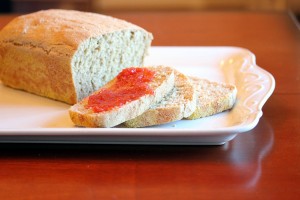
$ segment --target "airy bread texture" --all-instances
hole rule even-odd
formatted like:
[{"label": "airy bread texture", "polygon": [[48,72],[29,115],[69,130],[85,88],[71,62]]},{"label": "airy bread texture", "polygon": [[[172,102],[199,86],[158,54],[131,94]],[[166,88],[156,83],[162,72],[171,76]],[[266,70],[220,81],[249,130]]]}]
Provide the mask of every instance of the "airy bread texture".
[{"label": "airy bread texture", "polygon": [[20,89],[43,96],[51,98],[71,104],[74,104],[98,89],[112,79],[123,69],[130,66],[141,66],[145,56],[153,38],[152,34],[137,26],[122,20],[98,14],[75,11],[60,10],[53,9],[38,12],[18,17],[13,20],[0,31],[0,78],[3,84],[15,88]]},{"label": "airy bread texture", "polygon": [[[168,67],[160,66],[155,67],[149,67],[147,68],[155,72],[154,79],[149,83],[149,87],[155,92],[152,94],[147,94],[136,100],[127,102],[127,103],[121,106],[116,107],[111,110],[102,112],[95,112],[91,109],[87,109],[85,106],[88,102],[88,97],[84,99],[80,102],[74,105],[69,109],[69,113],[71,118],[75,125],[79,126],[90,127],[112,127],[134,118],[140,115],[148,109],[150,108],[150,106],[158,102],[174,88],[174,72],[172,68]],[[104,88],[109,88],[116,81],[114,79],[104,86]],[[97,93],[98,91],[94,92]]]},{"label": "airy bread texture", "polygon": [[187,76],[183,74],[176,70],[174,70],[175,74],[175,85],[171,92],[167,95],[159,102],[153,105],[146,111],[142,114],[135,118],[124,122],[125,126],[134,128],[135,127],[143,127],[155,125],[163,124],[175,121],[180,120],[185,117],[189,117],[196,109],[196,92],[194,87]]},{"label": "airy bread texture", "polygon": [[194,85],[196,89],[197,95],[197,103],[196,110],[186,119],[196,119],[216,114],[221,112],[232,108],[236,100],[237,90],[234,85],[222,83],[214,82],[196,77],[190,77],[190,79]]}]

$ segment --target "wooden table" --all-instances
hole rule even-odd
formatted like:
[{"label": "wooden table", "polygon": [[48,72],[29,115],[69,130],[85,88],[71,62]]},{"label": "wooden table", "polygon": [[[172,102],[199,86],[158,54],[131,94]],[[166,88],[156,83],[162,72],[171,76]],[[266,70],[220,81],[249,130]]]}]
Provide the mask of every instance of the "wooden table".
[{"label": "wooden table", "polygon": [[[0,144],[0,199],[160,199],[297,199],[300,195],[300,133],[299,129],[300,109],[300,33],[291,17],[286,13],[240,12],[158,12],[144,13],[107,13],[114,16],[125,19],[142,26],[153,33],[155,37],[153,45],[182,46],[237,46],[249,49],[257,56],[257,64],[273,74],[276,80],[276,89],[263,108],[264,113],[257,126],[251,131],[239,135],[232,141],[222,146],[140,146],[98,145],[4,144]],[[13,16],[0,16],[0,27],[4,26]]]}]

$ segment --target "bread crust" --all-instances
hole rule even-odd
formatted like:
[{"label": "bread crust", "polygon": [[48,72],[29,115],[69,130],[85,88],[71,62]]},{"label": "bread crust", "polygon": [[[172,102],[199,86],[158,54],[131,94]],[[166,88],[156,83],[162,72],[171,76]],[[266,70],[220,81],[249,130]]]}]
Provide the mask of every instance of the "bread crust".
[{"label": "bread crust", "polygon": [[163,124],[175,121],[180,120],[191,115],[195,111],[196,107],[196,92],[194,87],[187,76],[176,70],[175,71],[175,86],[173,90],[163,99],[163,102],[160,102],[155,105],[151,106],[151,108],[147,110],[142,114],[135,118],[124,122],[124,126],[133,128],[150,126]]},{"label": "bread crust", "polygon": [[8,43],[36,48],[39,48],[44,51],[49,52],[55,52],[55,53],[69,56],[73,55],[79,44],[88,38],[96,37],[102,35],[118,31],[127,30],[145,30],[131,23],[118,19],[109,16],[93,13],[70,10],[50,9],[19,16],[14,19],[1,30],[0,38],[2,43]]},{"label": "bread crust", "polygon": [[112,127],[138,116],[147,110],[153,104],[161,100],[165,95],[169,93],[174,86],[174,73],[172,68],[168,67],[160,66],[155,67],[149,67],[149,69],[156,71],[154,80],[150,83],[150,87],[154,90],[154,94],[149,94],[145,95],[138,99],[134,101],[129,102],[124,105],[105,112],[95,113],[90,109],[87,109],[83,106],[86,104],[87,98],[76,104],[69,109],[69,113],[71,118],[75,125],[79,126],[90,127]]},{"label": "bread crust", "polygon": [[[0,35],[0,78],[3,84],[15,88],[68,103],[73,104],[82,98],[80,91],[76,91],[77,80],[74,76],[74,72],[72,64],[72,60],[80,45],[92,38],[123,31],[140,31],[144,33],[148,44],[145,45],[147,49],[150,45],[153,36],[143,29],[126,21],[103,15],[91,13],[67,10],[51,9],[20,16],[14,19],[1,30]],[[144,57],[142,56],[141,63]]]}]

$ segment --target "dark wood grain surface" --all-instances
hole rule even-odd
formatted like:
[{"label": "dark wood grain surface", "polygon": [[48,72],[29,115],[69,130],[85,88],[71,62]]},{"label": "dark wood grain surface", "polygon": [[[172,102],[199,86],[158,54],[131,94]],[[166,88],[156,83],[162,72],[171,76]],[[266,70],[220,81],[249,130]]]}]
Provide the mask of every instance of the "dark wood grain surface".
[{"label": "dark wood grain surface", "polygon": [[[256,55],[258,65],[272,73],[276,81],[276,89],[263,108],[263,115],[258,124],[253,130],[239,135],[232,141],[222,146],[146,146],[112,145],[20,144],[0,144],[0,199],[297,199],[300,195],[300,132],[299,128],[300,110],[300,33],[295,23],[287,13],[257,12],[143,12],[122,13],[114,12],[109,14],[135,23],[152,32],[155,38],[152,45],[165,46],[237,46],[249,49]],[[14,16],[2,15],[0,19],[0,27],[4,26]]]}]

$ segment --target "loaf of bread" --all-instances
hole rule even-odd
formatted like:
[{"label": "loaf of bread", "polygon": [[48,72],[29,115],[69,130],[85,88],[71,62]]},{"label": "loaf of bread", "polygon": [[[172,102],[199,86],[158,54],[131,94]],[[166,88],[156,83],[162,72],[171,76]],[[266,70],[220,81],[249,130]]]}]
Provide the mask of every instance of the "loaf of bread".
[{"label": "loaf of bread", "polygon": [[196,107],[196,93],[195,88],[188,77],[180,72],[174,69],[175,75],[175,85],[171,92],[167,95],[159,102],[153,105],[147,110],[142,114],[135,118],[124,122],[124,126],[132,128],[141,127],[163,124],[183,119],[183,118],[188,117],[195,111]]},{"label": "loaf of bread", "polygon": [[119,75],[97,91],[85,98],[80,102],[72,106],[69,110],[70,117],[76,126],[92,127],[112,127],[134,118],[140,115],[150,108],[150,106],[162,100],[174,87],[174,73],[173,68],[161,66],[151,67],[128,68],[123,70]]},{"label": "loaf of bread", "polygon": [[186,119],[196,119],[216,114],[226,110],[231,109],[234,105],[236,101],[237,90],[235,86],[231,84],[222,83],[210,81],[205,79],[203,79],[196,77],[190,77],[190,79],[194,85],[197,93],[197,103],[196,110]]},{"label": "loaf of bread", "polygon": [[0,31],[0,78],[3,84],[12,87],[71,104],[74,104],[98,89],[112,79],[123,69],[130,66],[139,66],[143,65],[143,61],[152,40],[152,34],[137,26],[122,20],[98,14],[75,11],[60,10],[52,9],[38,12],[18,17],[13,20]]}]

